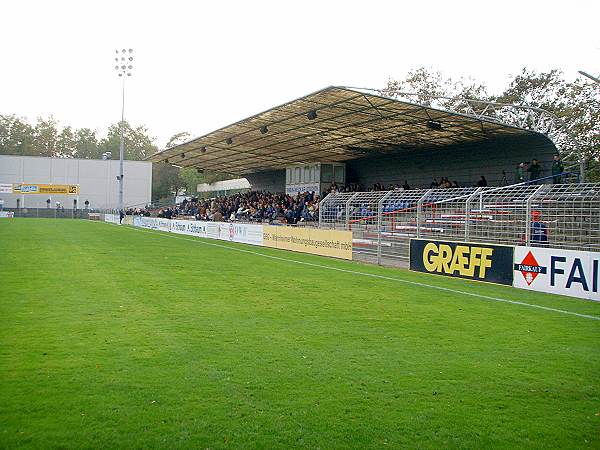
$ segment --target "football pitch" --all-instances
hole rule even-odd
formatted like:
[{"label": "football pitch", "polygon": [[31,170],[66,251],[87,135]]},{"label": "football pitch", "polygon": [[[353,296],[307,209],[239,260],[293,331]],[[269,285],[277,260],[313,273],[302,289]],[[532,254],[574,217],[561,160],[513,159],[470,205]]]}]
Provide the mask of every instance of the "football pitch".
[{"label": "football pitch", "polygon": [[0,448],[315,448],[600,448],[600,307],[600,303],[263,248],[78,220],[10,219],[0,221]]}]

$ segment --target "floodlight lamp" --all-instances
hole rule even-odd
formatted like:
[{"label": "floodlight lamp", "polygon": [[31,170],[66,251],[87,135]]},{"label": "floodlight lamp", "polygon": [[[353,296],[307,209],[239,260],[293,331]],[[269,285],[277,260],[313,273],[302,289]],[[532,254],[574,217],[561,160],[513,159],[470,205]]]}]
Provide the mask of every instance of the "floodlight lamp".
[{"label": "floodlight lamp", "polygon": [[118,70],[119,68],[118,64],[116,67],[115,65],[115,69]]},{"label": "floodlight lamp", "polygon": [[121,73],[119,73],[118,76],[120,77],[124,74]]},{"label": "floodlight lamp", "polygon": [[126,49],[122,49],[122,53],[126,53]]},{"label": "floodlight lamp", "polygon": [[129,61],[133,61],[133,57],[129,57]]},{"label": "floodlight lamp", "polygon": [[427,122],[427,126],[429,129],[437,131],[441,131],[442,129],[442,123],[437,121],[432,120],[428,120]]},{"label": "floodlight lamp", "polygon": [[129,51],[129,53],[133,53],[133,49],[130,48]]},{"label": "floodlight lamp", "polygon": [[131,70],[133,67],[132,65],[129,65],[128,68],[129,69]]}]

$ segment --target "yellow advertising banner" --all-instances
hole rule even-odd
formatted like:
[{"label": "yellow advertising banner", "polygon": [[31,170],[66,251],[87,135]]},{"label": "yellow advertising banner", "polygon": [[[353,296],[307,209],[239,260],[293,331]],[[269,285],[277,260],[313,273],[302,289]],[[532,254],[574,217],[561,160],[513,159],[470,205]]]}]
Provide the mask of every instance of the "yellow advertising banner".
[{"label": "yellow advertising banner", "polygon": [[79,185],[71,185],[49,184],[13,184],[13,194],[25,194],[68,195],[79,195]]},{"label": "yellow advertising banner", "polygon": [[278,226],[263,225],[263,246],[319,255],[339,258],[343,259],[352,260],[352,232],[348,231],[325,230],[308,227],[304,228],[300,227]]}]

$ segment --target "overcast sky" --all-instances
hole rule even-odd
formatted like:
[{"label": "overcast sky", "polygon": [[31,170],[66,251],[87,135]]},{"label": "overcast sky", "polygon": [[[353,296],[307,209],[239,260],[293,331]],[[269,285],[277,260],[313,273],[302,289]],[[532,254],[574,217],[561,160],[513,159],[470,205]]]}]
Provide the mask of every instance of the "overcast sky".
[{"label": "overcast sky", "polygon": [[382,88],[389,77],[402,78],[408,70],[424,66],[454,77],[469,76],[488,85],[492,93],[501,91],[510,76],[525,66],[539,70],[562,69],[568,78],[576,78],[578,69],[600,74],[600,1],[400,1],[205,1],[18,1],[4,1],[1,10],[0,114],[16,114],[32,121],[37,117],[52,115],[63,125],[95,128],[103,135],[108,124],[120,120],[120,82],[114,70],[114,51],[118,48],[133,48],[135,53],[133,76],[126,81],[126,118],[134,125],[145,124],[161,149],[172,134],[188,130],[194,137],[330,85]]}]

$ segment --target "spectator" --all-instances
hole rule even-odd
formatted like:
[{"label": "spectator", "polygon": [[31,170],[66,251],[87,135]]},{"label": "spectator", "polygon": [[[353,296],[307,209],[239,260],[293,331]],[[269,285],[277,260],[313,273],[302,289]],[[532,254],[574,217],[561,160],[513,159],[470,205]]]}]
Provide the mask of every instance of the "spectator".
[{"label": "spectator", "polygon": [[530,182],[534,182],[540,178],[541,176],[542,169],[538,162],[538,160],[534,158],[530,166],[527,170],[530,174]]},{"label": "spectator", "polygon": [[521,183],[525,181],[525,175],[526,167],[527,163],[523,162],[520,162],[516,169],[515,178],[515,183]]},{"label": "spectator", "polygon": [[564,171],[564,166],[562,161],[559,155],[555,153],[553,160],[552,166],[553,184],[557,184],[561,183],[562,179],[562,174]]},{"label": "spectator", "polygon": [[408,184],[407,180],[405,180],[403,186],[402,186],[404,190],[409,190],[411,189],[409,184]]},{"label": "spectator", "polygon": [[541,219],[541,213],[538,211],[532,211],[531,216],[531,235],[530,239],[532,244],[539,246],[547,246],[548,242],[548,229],[546,224]]},{"label": "spectator", "polygon": [[487,187],[488,184],[486,179],[485,176],[482,175],[480,179],[477,183],[477,187]]}]

